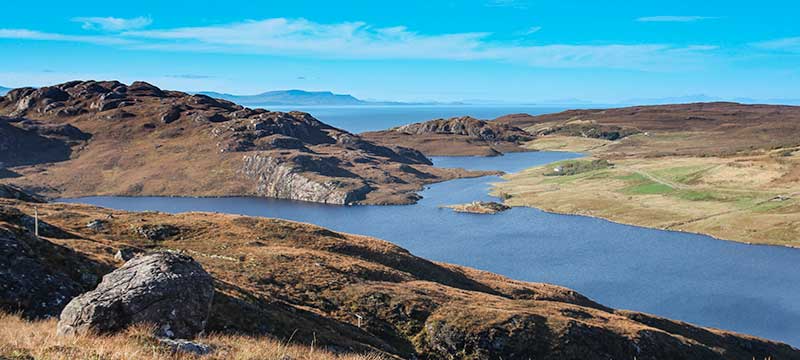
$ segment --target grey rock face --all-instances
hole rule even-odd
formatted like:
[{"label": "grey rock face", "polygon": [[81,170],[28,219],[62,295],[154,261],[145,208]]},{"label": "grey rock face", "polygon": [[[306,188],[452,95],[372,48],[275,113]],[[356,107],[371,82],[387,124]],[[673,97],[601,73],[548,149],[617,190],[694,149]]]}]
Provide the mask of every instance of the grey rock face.
[{"label": "grey rock face", "polygon": [[95,219],[93,220],[88,222],[86,226],[88,228],[94,231],[99,232],[104,231],[109,225],[107,221],[100,219]]},{"label": "grey rock face", "polygon": [[271,157],[267,156],[251,155],[253,156],[244,156],[244,162],[243,173],[256,181],[257,193],[262,196],[322,203],[345,205],[362,199],[371,189],[366,183],[361,186],[348,187],[343,183],[331,180],[317,181],[299,172],[295,167]]},{"label": "grey rock face", "polygon": [[147,323],[157,326],[156,335],[173,338],[191,338],[204,330],[213,298],[214,290],[212,278],[202,267],[189,256],[168,252],[163,252],[137,257],[129,261],[122,267],[106,275],[96,289],[83,294],[73,299],[63,310],[57,329],[58,334],[64,335],[93,331],[101,333],[115,332],[137,323]]},{"label": "grey rock face", "polygon": [[122,248],[117,251],[114,258],[117,260],[123,261],[127,261],[143,253],[141,250],[132,248]]},{"label": "grey rock face", "polygon": [[211,346],[204,344],[183,339],[179,339],[159,338],[158,341],[162,344],[170,348],[175,352],[180,352],[192,354],[197,355],[206,355],[211,353],[215,350]]},{"label": "grey rock face", "polygon": [[180,229],[174,226],[166,224],[147,224],[149,225],[144,225],[138,228],[137,231],[141,236],[149,240],[154,241],[161,241],[174,236],[178,235],[180,233]]}]

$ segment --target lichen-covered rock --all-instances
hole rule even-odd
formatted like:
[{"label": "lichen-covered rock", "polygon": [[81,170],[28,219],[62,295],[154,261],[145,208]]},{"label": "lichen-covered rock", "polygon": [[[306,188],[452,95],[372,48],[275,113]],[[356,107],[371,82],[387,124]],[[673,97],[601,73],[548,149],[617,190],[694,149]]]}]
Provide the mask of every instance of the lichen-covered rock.
[{"label": "lichen-covered rock", "polygon": [[163,345],[170,348],[172,351],[176,352],[192,354],[201,356],[209,354],[213,352],[214,348],[211,346],[204,344],[183,339],[179,339],[159,338],[158,342]]},{"label": "lichen-covered rock", "polygon": [[63,335],[90,332],[109,333],[121,330],[133,324],[140,323],[154,324],[157,328],[156,335],[160,336],[182,338],[191,338],[204,331],[213,299],[214,289],[212,278],[202,267],[189,256],[171,252],[160,252],[134,258],[118,269],[106,275],[96,289],[83,294],[75,298],[64,308],[56,331]]}]

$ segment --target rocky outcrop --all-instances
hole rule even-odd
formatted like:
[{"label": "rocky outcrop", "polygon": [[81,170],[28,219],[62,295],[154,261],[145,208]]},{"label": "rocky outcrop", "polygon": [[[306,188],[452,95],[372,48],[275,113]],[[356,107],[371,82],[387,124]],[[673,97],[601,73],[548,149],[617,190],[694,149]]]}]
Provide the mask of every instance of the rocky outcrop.
[{"label": "rocky outcrop", "polygon": [[7,184],[0,184],[0,198],[11,199],[15,199],[27,202],[41,203],[45,202],[45,199],[41,197],[27,192],[16,186],[11,185]]},{"label": "rocky outcrop", "polygon": [[[426,184],[458,177],[483,175],[462,170],[433,168],[430,160],[418,150],[393,144],[381,145],[324,123],[303,112],[283,112],[247,108],[231,102],[202,95],[163,90],[142,81],[127,85],[114,81],[75,81],[48,87],[14,89],[0,99],[0,114],[13,115],[0,120],[0,166],[9,168],[0,176],[53,197],[72,197],[92,195],[251,196],[256,195],[339,204],[353,202],[379,204],[409,203],[417,199],[415,193]],[[257,168],[260,162],[246,159],[272,159],[267,169]],[[415,166],[414,171],[399,171],[399,165]]]},{"label": "rocky outcrop", "polygon": [[457,118],[432,120],[425,122],[405,125],[391,129],[391,131],[412,135],[438,134],[461,135],[479,139],[486,141],[501,141],[516,142],[532,140],[532,136],[521,129],[511,126],[477,119],[466,116]]},{"label": "rocky outcrop", "polygon": [[190,256],[169,252],[161,252],[134,258],[118,269],[105,276],[97,288],[72,299],[61,314],[57,333],[64,335],[90,332],[107,333],[118,331],[137,323],[153,324],[157,327],[156,335],[172,338],[191,338],[204,331],[213,299],[214,289],[211,276],[196,262]]},{"label": "rocky outcrop", "polygon": [[244,157],[243,173],[256,181],[257,191],[259,195],[276,198],[344,205],[350,204],[363,199],[370,190],[369,185],[354,177],[336,179],[324,178],[317,180],[313,179],[309,173],[289,163],[283,162],[271,157],[253,155]]},{"label": "rocky outcrop", "polygon": [[494,202],[484,202],[476,201],[466,204],[452,205],[446,206],[457,212],[471,213],[480,214],[494,214],[511,209],[509,206],[500,203]]},{"label": "rocky outcrop", "polygon": [[363,137],[369,140],[383,144],[393,144],[416,148],[428,155],[498,155],[504,152],[519,151],[525,151],[520,145],[535,138],[520,128],[496,122],[481,120],[466,116],[448,119],[438,119],[396,127],[388,130],[364,133]]},{"label": "rocky outcrop", "polygon": [[139,227],[135,230],[138,234],[146,239],[153,241],[162,241],[168,238],[173,237],[181,233],[178,227],[168,224],[147,224]]}]

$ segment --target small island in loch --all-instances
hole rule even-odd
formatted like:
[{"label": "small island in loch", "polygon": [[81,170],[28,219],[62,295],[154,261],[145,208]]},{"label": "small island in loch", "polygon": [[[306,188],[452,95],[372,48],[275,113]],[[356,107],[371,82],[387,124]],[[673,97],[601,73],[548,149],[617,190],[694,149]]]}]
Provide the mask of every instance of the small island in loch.
[{"label": "small island in loch", "polygon": [[444,206],[458,212],[480,214],[496,214],[503,211],[509,210],[511,207],[505,205],[497,202],[491,202],[475,201],[470,203],[464,204],[452,205]]}]

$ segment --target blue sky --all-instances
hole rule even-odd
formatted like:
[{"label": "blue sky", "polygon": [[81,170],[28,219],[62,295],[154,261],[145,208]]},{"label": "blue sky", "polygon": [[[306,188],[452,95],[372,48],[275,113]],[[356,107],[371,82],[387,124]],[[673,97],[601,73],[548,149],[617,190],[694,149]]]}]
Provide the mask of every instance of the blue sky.
[{"label": "blue sky", "polygon": [[0,85],[10,87],[29,85],[38,86],[75,79],[145,80],[165,88],[191,91],[208,90],[245,94],[280,89],[330,90],[366,98],[404,101],[482,99],[522,102],[575,98],[607,103],[633,98],[673,97],[700,94],[724,98],[800,98],[800,5],[797,1],[689,0],[635,1],[505,0],[380,2],[372,1],[157,1],[141,0],[134,2],[92,1],[71,2],[42,0],[34,2],[17,1],[6,4],[0,16]]}]

